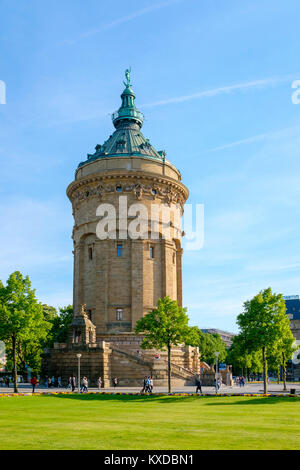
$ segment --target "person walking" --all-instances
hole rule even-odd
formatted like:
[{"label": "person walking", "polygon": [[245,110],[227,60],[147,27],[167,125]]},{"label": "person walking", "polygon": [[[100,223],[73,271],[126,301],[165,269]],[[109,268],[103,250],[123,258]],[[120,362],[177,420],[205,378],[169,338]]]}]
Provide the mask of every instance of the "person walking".
[{"label": "person walking", "polygon": [[58,379],[58,388],[62,388],[62,381],[61,377],[58,377],[57,381]]},{"label": "person walking", "polygon": [[115,389],[118,384],[118,379],[116,377],[113,379],[113,383],[114,389]]},{"label": "person walking", "polygon": [[196,392],[197,394],[199,389],[201,394],[202,394],[202,385],[200,377],[200,376],[199,374],[196,378]]},{"label": "person walking", "polygon": [[88,379],[85,377],[83,377],[82,382],[81,392],[84,393],[84,392],[88,392]]},{"label": "person walking", "polygon": [[149,375],[146,379],[146,387],[145,391],[148,393],[150,393],[150,378]]},{"label": "person walking", "polygon": [[52,376],[51,381],[51,387],[55,388],[55,378],[56,377]]},{"label": "person walking", "polygon": [[100,376],[97,381],[98,389],[100,390],[102,386],[102,379]]},{"label": "person walking", "polygon": [[45,376],[45,379],[44,384],[45,388],[48,388],[48,376]]},{"label": "person walking", "polygon": [[34,375],[31,379],[32,391],[32,393],[35,393],[35,388],[38,382],[35,376]]},{"label": "person walking", "polygon": [[141,391],[140,393],[142,394],[145,393],[146,389],[146,381],[147,377],[146,376],[143,378],[142,385],[143,386]]},{"label": "person walking", "polygon": [[76,387],[76,378],[73,374],[73,378],[72,376],[71,381],[72,392],[74,392]]},{"label": "person walking", "polygon": [[153,391],[153,381],[152,377],[150,377],[149,382],[149,388],[151,395]]},{"label": "person walking", "polygon": [[217,380],[218,391],[219,391],[222,385],[222,379],[220,375]]},{"label": "person walking", "polygon": [[72,377],[69,377],[68,382],[68,386],[66,387],[71,389],[72,387]]}]

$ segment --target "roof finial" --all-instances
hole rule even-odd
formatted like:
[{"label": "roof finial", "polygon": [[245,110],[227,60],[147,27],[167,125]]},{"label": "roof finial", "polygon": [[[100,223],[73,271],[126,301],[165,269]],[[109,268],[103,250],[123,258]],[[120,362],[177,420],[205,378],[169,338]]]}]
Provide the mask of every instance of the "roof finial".
[{"label": "roof finial", "polygon": [[131,71],[131,67],[128,68],[130,69],[126,69],[125,74],[125,78],[126,76],[127,83],[123,82],[126,87],[130,87],[131,86],[130,75]]}]

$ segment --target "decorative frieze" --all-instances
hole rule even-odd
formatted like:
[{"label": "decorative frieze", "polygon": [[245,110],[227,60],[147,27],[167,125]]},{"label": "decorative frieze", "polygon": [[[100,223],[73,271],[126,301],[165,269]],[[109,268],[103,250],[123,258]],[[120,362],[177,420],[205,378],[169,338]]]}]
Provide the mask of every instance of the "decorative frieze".
[{"label": "decorative frieze", "polygon": [[143,196],[151,197],[154,200],[158,198],[170,206],[172,203],[179,204],[182,208],[187,197],[180,185],[172,183],[167,180],[163,181],[153,181],[143,183],[137,179],[133,181],[116,181],[115,183],[105,182],[95,185],[95,180],[87,180],[76,186],[70,189],[69,196],[76,209],[78,208],[80,203],[96,196],[100,202],[105,194],[116,193],[133,193],[137,200],[142,200]]}]

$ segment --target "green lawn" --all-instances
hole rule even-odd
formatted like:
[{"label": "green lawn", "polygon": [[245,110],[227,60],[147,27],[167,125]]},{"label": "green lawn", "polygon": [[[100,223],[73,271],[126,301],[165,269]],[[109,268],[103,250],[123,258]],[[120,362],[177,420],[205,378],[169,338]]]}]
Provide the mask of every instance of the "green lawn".
[{"label": "green lawn", "polygon": [[0,398],[0,422],[1,428],[0,449],[120,449],[180,450],[187,449],[300,449],[300,399],[294,398],[219,397],[173,397],[163,396],[157,397],[98,395],[48,396]]}]

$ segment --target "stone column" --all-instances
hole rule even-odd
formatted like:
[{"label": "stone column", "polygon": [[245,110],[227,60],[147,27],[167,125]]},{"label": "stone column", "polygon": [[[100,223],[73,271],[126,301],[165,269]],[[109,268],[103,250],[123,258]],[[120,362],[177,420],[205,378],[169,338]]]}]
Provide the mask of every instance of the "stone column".
[{"label": "stone column", "polygon": [[131,313],[132,331],[134,331],[135,326],[137,322],[143,315],[143,260],[144,240],[131,240]]},{"label": "stone column", "polygon": [[176,261],[177,281],[177,295],[178,305],[181,306],[182,306],[182,257],[183,251],[179,246],[176,250]]}]

